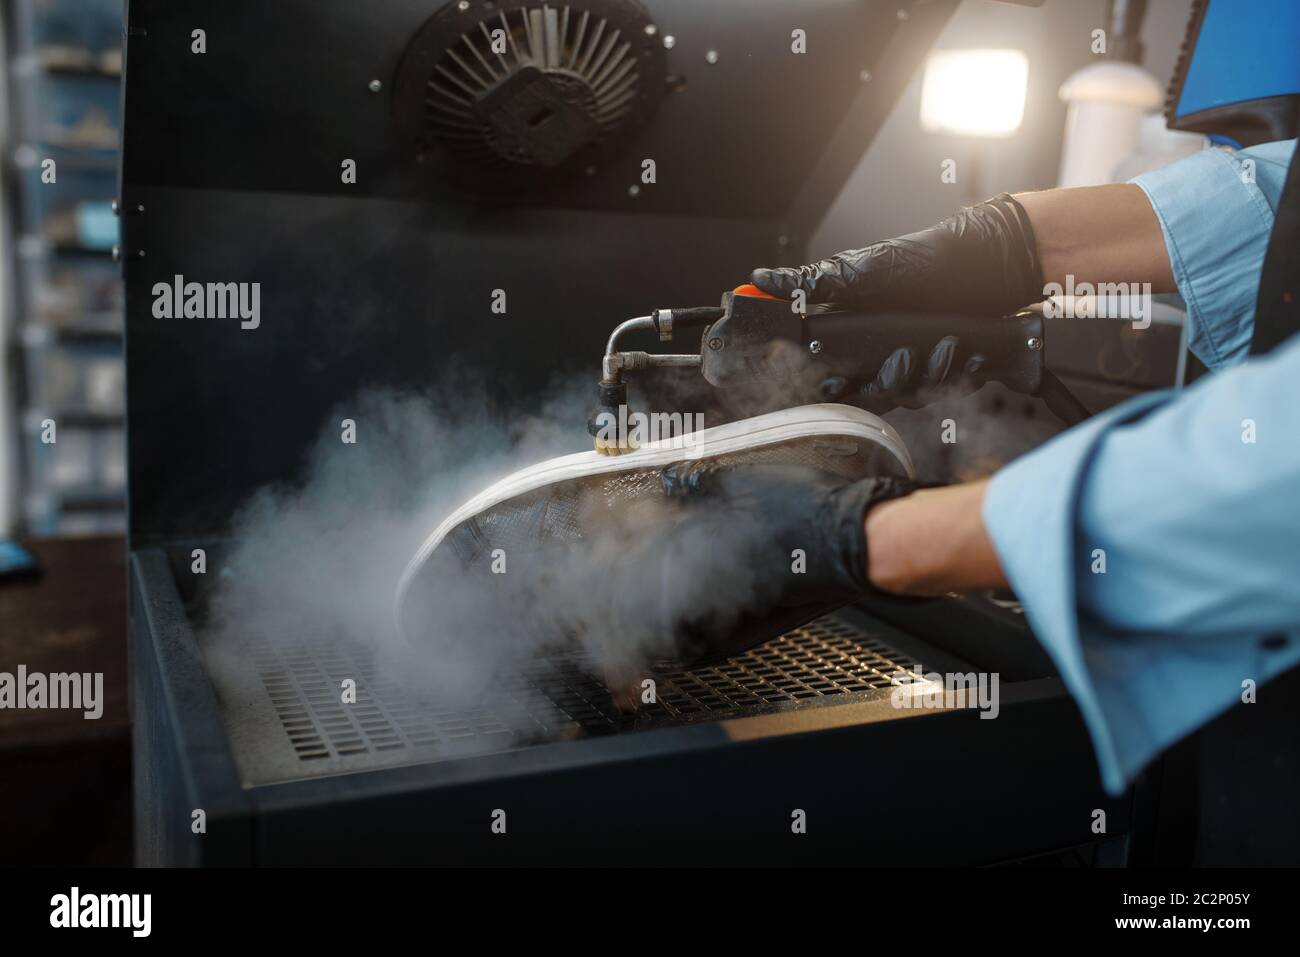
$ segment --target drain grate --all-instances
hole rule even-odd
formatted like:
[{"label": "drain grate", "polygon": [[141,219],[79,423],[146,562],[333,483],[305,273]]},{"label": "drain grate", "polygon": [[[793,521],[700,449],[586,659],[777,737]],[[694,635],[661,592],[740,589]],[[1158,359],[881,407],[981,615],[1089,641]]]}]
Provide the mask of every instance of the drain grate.
[{"label": "drain grate", "polygon": [[[403,752],[419,752],[411,758],[425,760],[444,755],[500,750],[525,744],[630,731],[771,710],[890,687],[890,677],[912,664],[880,639],[835,616],[828,616],[719,665],[656,676],[657,701],[632,715],[619,712],[608,691],[577,653],[542,660],[510,686],[475,708],[440,709],[377,671],[370,662],[343,648],[254,646],[252,660],[273,710],[298,760],[352,763],[360,756],[401,758]],[[357,679],[357,703],[342,705],[339,688],[345,678]]]}]

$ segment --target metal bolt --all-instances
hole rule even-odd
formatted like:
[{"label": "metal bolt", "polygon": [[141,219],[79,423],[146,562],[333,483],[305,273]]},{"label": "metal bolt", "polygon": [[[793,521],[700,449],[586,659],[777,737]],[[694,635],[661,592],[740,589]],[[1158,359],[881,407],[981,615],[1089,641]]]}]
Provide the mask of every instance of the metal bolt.
[{"label": "metal bolt", "polygon": [[872,79],[872,74],[870,70],[863,69],[860,73],[860,80],[863,82],[870,82]]},{"label": "metal bolt", "polygon": [[647,24],[644,29],[645,34],[648,36],[652,36],[656,35],[657,31],[656,25],[652,24]]},{"label": "metal bolt", "polygon": [[457,9],[461,12],[466,12],[470,7],[470,3],[466,0],[460,0],[457,5]]},{"label": "metal bolt", "polygon": [[705,58],[707,63],[712,64],[716,64],[718,61],[718,51],[711,49],[706,52]]},{"label": "metal bolt", "polygon": [[783,248],[789,245],[790,240],[788,236],[782,233],[777,240],[778,246]]},{"label": "metal bolt", "polygon": [[665,35],[663,38],[663,44],[665,48],[670,50],[674,48],[675,44],[675,37],[672,35]]},{"label": "metal bolt", "polygon": [[708,347],[710,350],[717,351],[723,349],[724,343],[722,339],[718,337],[713,337],[708,340]]},{"label": "metal bolt", "polygon": [[1041,349],[1043,344],[1042,340],[1038,337],[1031,337],[1026,341],[1027,348],[1031,351],[1037,351]]},{"label": "metal bolt", "polygon": [[383,84],[381,80],[377,79],[372,79],[367,86],[371,93],[379,93],[383,88]]},{"label": "metal bolt", "polygon": [[823,345],[820,340],[813,340],[809,342],[808,348],[811,354],[816,355],[822,353]]},{"label": "metal bolt", "polygon": [[636,198],[640,193],[640,188],[638,184],[634,184],[628,187],[628,194],[630,198]]}]

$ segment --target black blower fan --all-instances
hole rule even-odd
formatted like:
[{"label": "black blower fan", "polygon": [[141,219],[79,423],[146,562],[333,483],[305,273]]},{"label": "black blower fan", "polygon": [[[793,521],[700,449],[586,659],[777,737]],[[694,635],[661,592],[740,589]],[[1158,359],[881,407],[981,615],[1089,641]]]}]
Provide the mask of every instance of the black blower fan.
[{"label": "black blower fan", "polygon": [[582,0],[562,4],[462,0],[446,4],[420,30],[403,56],[394,96],[398,117],[425,159],[432,153],[449,156],[466,172],[500,181],[527,172],[542,178],[585,166],[611,150],[650,118],[667,85],[663,39],[645,9],[634,0]]}]

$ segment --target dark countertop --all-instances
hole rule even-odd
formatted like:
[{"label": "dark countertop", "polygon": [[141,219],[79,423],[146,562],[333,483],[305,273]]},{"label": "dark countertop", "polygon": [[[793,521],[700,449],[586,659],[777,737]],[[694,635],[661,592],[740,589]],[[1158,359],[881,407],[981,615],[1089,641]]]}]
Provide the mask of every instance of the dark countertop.
[{"label": "dark countertop", "polygon": [[0,778],[8,782],[0,792],[0,865],[61,864],[130,864],[130,723],[127,705],[126,544],[121,535],[24,541],[42,568],[38,578],[0,580],[0,671],[14,673],[21,664],[30,672],[103,672],[104,710],[99,720],[87,720],[79,710],[0,710]]}]

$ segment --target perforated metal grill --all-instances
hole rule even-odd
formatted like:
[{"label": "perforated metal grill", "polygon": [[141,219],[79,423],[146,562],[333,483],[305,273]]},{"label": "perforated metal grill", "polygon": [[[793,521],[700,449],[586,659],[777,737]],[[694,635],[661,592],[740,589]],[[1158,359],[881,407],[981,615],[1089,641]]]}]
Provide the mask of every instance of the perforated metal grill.
[{"label": "perforated metal grill", "polygon": [[[352,764],[358,759],[382,758],[384,764],[508,748],[590,735],[602,735],[780,709],[889,688],[891,675],[910,668],[912,663],[876,637],[835,616],[828,616],[717,666],[656,675],[657,700],[634,714],[622,714],[587,662],[576,653],[542,660],[482,707],[444,710],[380,674],[370,663],[340,648],[257,646],[252,660],[282,732],[299,761]],[[344,705],[339,694],[342,681],[356,679],[357,703]]]}]

